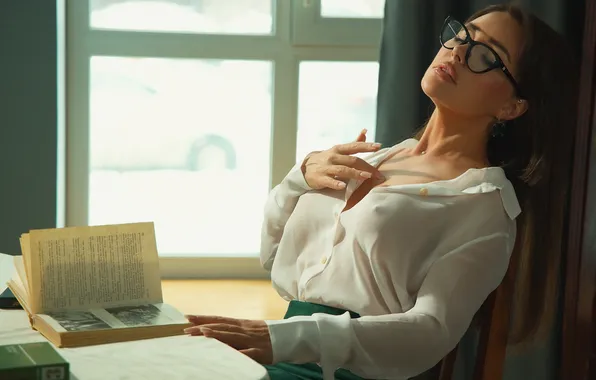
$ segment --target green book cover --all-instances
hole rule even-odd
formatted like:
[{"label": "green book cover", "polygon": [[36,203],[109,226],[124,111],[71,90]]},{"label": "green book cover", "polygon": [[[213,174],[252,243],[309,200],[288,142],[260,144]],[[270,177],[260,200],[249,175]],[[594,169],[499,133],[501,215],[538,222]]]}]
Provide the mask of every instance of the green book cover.
[{"label": "green book cover", "polygon": [[0,379],[23,380],[69,380],[69,365],[48,342],[5,345],[0,346]]}]

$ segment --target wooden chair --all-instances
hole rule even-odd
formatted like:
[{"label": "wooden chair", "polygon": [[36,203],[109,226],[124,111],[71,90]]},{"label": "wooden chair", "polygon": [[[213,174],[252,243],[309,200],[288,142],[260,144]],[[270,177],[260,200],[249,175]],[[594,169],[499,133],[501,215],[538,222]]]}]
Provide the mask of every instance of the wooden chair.
[{"label": "wooden chair", "polygon": [[[479,329],[480,333],[473,376],[473,380],[502,380],[503,376],[506,354],[510,320],[510,311],[513,298],[517,265],[517,257],[512,257],[507,273],[501,284],[487,299],[475,317],[475,324]],[[433,370],[432,378],[439,380],[451,380],[453,375],[455,362],[457,357],[457,345]]]}]

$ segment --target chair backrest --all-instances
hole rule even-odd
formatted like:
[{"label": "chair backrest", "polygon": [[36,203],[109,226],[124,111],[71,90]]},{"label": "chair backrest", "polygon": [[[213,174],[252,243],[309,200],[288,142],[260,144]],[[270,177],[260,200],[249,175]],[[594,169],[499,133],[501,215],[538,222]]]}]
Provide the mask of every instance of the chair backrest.
[{"label": "chair backrest", "polygon": [[[502,380],[506,355],[510,323],[510,311],[513,299],[517,266],[517,256],[511,258],[511,261],[506,276],[497,289],[488,297],[475,317],[475,325],[479,327],[480,335],[477,349],[473,380]],[[458,346],[454,348],[437,366],[434,377],[439,380],[451,380],[453,375],[455,362],[457,357]],[[517,246],[513,252],[517,252]]]}]

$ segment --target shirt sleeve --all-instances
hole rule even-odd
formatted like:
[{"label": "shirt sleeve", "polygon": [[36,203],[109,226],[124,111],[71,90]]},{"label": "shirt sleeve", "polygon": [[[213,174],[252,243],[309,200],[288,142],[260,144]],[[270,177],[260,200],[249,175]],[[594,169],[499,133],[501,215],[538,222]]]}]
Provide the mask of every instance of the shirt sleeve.
[{"label": "shirt sleeve", "polygon": [[281,182],[270,193],[265,205],[264,219],[261,232],[261,238],[260,257],[261,265],[267,270],[271,270],[277,249],[282,236],[287,221],[295,208],[300,196],[311,190],[305,179],[301,169],[301,165],[296,165]]},{"label": "shirt sleeve", "polygon": [[417,375],[431,368],[455,347],[466,331],[474,316],[490,293],[500,284],[507,270],[512,249],[511,236],[506,233],[495,233],[464,244],[435,261],[430,268],[419,290],[414,307],[403,313],[374,316],[366,316],[351,320],[348,313],[338,316],[319,314],[293,317],[287,320],[267,321],[269,328],[273,349],[274,362],[286,361],[295,363],[320,362],[325,380],[332,379],[336,368],[346,368],[358,375],[368,378],[406,379]]}]

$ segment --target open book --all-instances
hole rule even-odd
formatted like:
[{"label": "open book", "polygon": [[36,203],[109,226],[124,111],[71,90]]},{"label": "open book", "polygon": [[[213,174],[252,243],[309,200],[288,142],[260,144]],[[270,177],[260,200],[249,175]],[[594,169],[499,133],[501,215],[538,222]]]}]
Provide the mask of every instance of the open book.
[{"label": "open book", "polygon": [[58,347],[72,347],[160,337],[182,334],[184,328],[190,325],[183,315],[173,307],[163,303],[157,250],[153,223],[136,223],[129,224],[37,230],[23,234],[20,239],[22,256],[15,256],[16,273],[8,282],[9,287],[29,315],[32,326]]}]

